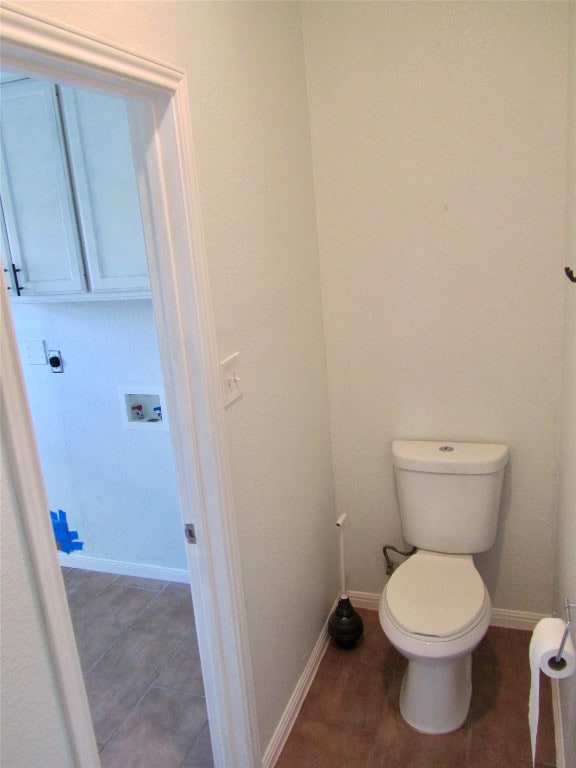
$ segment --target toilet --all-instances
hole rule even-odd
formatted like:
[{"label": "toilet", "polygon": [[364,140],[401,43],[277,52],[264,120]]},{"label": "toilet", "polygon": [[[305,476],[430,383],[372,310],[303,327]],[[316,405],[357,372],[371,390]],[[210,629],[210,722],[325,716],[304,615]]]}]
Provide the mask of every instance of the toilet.
[{"label": "toilet", "polygon": [[418,731],[432,734],[447,733],[460,727],[467,717],[471,696],[471,655],[486,633],[491,620],[491,602],[486,588],[474,564],[472,555],[492,548],[496,535],[504,473],[509,455],[507,446],[500,444],[424,441],[394,441],[392,445],[393,464],[404,539],[418,550],[395,570],[386,585],[380,599],[379,616],[382,629],[394,647],[409,660],[400,692],[400,711],[406,722]]}]

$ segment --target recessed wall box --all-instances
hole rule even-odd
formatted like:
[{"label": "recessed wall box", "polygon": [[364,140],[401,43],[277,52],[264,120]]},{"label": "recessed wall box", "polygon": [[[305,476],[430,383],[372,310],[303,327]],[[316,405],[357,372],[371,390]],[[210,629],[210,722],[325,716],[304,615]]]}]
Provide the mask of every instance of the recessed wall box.
[{"label": "recessed wall box", "polygon": [[148,429],[168,431],[163,389],[159,386],[138,384],[136,385],[122,385],[118,387],[121,415],[124,428],[144,430]]}]

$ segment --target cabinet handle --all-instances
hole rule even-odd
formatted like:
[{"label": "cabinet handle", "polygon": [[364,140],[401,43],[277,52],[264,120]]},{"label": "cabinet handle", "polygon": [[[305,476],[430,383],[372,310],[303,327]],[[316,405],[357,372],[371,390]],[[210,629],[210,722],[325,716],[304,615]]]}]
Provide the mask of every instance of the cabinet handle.
[{"label": "cabinet handle", "polygon": [[[20,268],[16,268],[15,264],[12,261],[11,264],[10,269],[4,269],[4,272],[7,273],[10,271],[12,275],[14,287],[16,291],[16,295],[20,296],[24,286],[20,286],[17,273],[21,271]],[[12,290],[12,286],[7,286],[7,290]]]}]

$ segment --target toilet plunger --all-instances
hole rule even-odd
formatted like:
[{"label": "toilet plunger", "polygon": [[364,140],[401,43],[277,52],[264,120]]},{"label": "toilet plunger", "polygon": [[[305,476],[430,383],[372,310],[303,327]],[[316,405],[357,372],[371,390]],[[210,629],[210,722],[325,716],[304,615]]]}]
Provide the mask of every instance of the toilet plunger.
[{"label": "toilet plunger", "polygon": [[341,585],[340,596],[337,606],[329,618],[328,627],[329,634],[340,647],[347,649],[353,648],[361,637],[363,633],[363,621],[361,617],[353,607],[346,592],[345,583],[345,565],[344,554],[343,525],[348,513],[343,513],[336,522],[339,532],[340,581]]}]

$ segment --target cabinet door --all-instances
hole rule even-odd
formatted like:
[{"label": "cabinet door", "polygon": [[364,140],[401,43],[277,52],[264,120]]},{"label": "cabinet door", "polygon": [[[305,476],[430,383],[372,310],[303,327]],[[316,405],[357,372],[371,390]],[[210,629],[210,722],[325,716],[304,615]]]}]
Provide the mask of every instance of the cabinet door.
[{"label": "cabinet door", "polygon": [[90,290],[95,293],[149,288],[148,269],[138,188],[126,105],[123,99],[93,92],[62,87],[60,91],[72,173],[84,246]]},{"label": "cabinet door", "polygon": [[18,279],[23,295],[84,292],[85,286],[80,243],[70,186],[59,112],[54,86],[47,83],[23,80],[2,85],[0,89],[1,110],[0,131],[1,160],[0,187],[10,258],[19,271]]},{"label": "cabinet door", "polygon": [[6,228],[1,196],[0,197],[0,243],[1,261],[4,269],[3,270],[5,274],[5,283],[8,290],[12,295],[16,294],[16,286],[14,280],[14,267],[12,263]]}]

